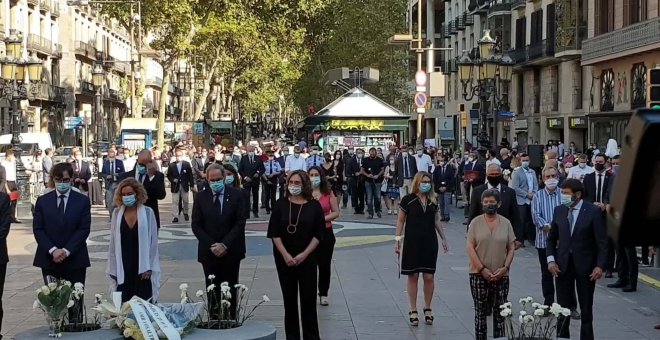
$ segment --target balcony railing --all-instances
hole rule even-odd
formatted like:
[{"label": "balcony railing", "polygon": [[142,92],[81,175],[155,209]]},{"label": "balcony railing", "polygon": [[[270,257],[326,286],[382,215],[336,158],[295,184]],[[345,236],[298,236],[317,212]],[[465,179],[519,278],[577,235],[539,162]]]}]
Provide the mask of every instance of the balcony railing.
[{"label": "balcony railing", "polygon": [[473,15],[469,14],[468,12],[464,12],[463,15],[463,20],[466,27],[469,26],[473,26],[474,24],[474,19]]},{"label": "balcony railing", "polygon": [[34,97],[39,100],[44,100],[58,102],[64,102],[65,89],[61,87],[56,86],[43,83],[39,84],[37,93]]},{"label": "balcony railing", "polygon": [[530,44],[527,49],[528,49],[527,55],[529,61],[544,57],[548,57],[549,56],[554,57],[555,50],[554,52],[555,45],[554,40],[543,39],[544,40]]},{"label": "balcony railing", "polygon": [[81,86],[80,91],[81,93],[94,94],[96,93],[93,83],[86,81],[81,81]]},{"label": "balcony railing", "polygon": [[5,34],[5,27],[4,23],[0,23],[0,39],[4,39],[6,37]]},{"label": "balcony railing", "polygon": [[565,52],[572,51],[579,51],[582,49],[582,45],[587,36],[587,26],[582,26],[580,27],[558,28],[557,36],[555,44],[555,53],[558,54]]},{"label": "balcony railing", "polygon": [[632,25],[585,40],[582,44],[582,59],[583,63],[590,60],[616,54],[635,49],[640,49],[649,46],[658,44],[658,37],[660,37],[660,16],[640,23]]},{"label": "balcony railing", "polygon": [[148,86],[151,86],[162,87],[163,79],[159,77],[148,77],[145,84]]},{"label": "balcony railing", "polygon": [[454,21],[455,22],[457,31],[461,31],[465,30],[465,25],[462,14],[461,16],[456,17]]},{"label": "balcony railing", "polygon": [[84,42],[80,41],[75,41],[75,48],[74,50],[76,54],[83,55],[83,56],[86,55],[87,51],[87,48],[88,44]]},{"label": "balcony railing", "polygon": [[449,24],[445,24],[443,23],[441,27],[441,33],[444,38],[450,38],[451,36],[449,26]]},{"label": "balcony railing", "polygon": [[519,7],[525,7],[527,2],[527,0],[512,0],[511,8],[514,9],[518,8]]},{"label": "balcony railing", "polygon": [[488,17],[490,17],[494,15],[504,14],[505,15],[510,15],[510,13],[512,7],[512,3],[511,5],[512,0],[494,0],[490,2],[490,6],[488,12]]},{"label": "balcony railing", "polygon": [[27,2],[28,4],[35,5],[35,6],[39,4],[39,0],[27,0]]},{"label": "balcony railing", "polygon": [[443,66],[442,71],[443,74],[448,75],[448,74],[458,72],[457,62],[456,59],[450,59],[452,60],[447,60],[443,62]]},{"label": "balcony railing", "polygon": [[455,21],[450,21],[449,24],[449,31],[451,35],[457,34],[458,30],[457,29],[457,23],[456,25]]},{"label": "balcony railing", "polygon": [[28,34],[28,41],[27,45],[28,49],[40,52],[46,54],[52,54],[53,43],[50,40],[35,34]]},{"label": "balcony railing", "polygon": [[527,51],[525,47],[518,47],[520,48],[515,48],[510,50],[509,53],[510,58],[517,64],[521,64],[527,62]]},{"label": "balcony railing", "polygon": [[39,0],[39,5],[41,10],[45,11],[49,11],[51,8],[51,0]]},{"label": "balcony railing", "polygon": [[50,12],[52,16],[59,17],[60,15],[60,8],[59,1],[55,0],[53,0],[51,7],[51,11]]}]

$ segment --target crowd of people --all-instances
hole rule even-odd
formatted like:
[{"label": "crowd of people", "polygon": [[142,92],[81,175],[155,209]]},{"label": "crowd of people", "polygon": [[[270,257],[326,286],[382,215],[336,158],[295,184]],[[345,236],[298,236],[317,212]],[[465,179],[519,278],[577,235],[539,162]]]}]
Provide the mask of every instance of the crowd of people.
[{"label": "crowd of people", "polygon": [[[432,301],[438,250],[449,251],[443,223],[451,220],[451,205],[463,200],[470,287],[475,307],[475,333],[478,340],[486,339],[486,316],[493,314],[493,337],[504,337],[504,319],[497,308],[508,299],[509,271],[516,250],[529,244],[537,249],[542,278],[541,289],[546,306],[557,302],[573,311],[559,332],[560,337],[569,338],[568,319],[581,319],[581,340],[593,339],[593,297],[596,280],[618,273],[618,280],[607,286],[629,292],[637,290],[637,253],[634,247],[619,247],[607,236],[604,218],[612,193],[611,184],[619,168],[619,155],[596,152],[578,154],[573,147],[548,146],[543,164],[531,167],[528,153],[505,149],[453,153],[449,150],[406,145],[365,149],[349,147],[330,153],[317,146],[248,143],[240,146],[194,147],[189,140],[171,148],[143,150],[133,157],[128,149],[111,148],[99,166],[98,179],[105,184],[105,202],[110,218],[110,241],[106,272],[111,291],[120,291],[124,302],[135,296],[154,301],[159,300],[160,266],[157,235],[160,224],[159,201],[165,198],[168,185],[172,195],[172,223],[177,223],[182,215],[198,240],[198,259],[207,285],[228,282],[231,288],[239,281],[240,263],[246,257],[245,234],[246,219],[259,217],[260,207],[270,216],[267,235],[273,242],[273,254],[283,295],[286,339],[320,339],[316,303],[328,307],[332,257],[335,243],[332,222],[351,207],[354,215],[366,215],[367,219],[381,218],[383,214],[396,215],[395,251],[400,257],[400,274],[407,276],[407,287],[410,325],[419,326],[417,296],[420,273],[422,278],[424,301],[423,316],[425,324],[433,324]],[[33,231],[38,246],[33,264],[41,269],[45,283],[52,277],[85,284],[86,270],[90,265],[86,242],[91,228],[90,166],[75,149],[71,161],[52,165],[51,150],[45,150],[46,157],[37,159],[42,169],[33,173],[46,186],[34,205]],[[6,193],[0,193],[0,230],[6,238],[10,223],[16,221],[12,207],[10,167],[11,153],[4,162]]]}]

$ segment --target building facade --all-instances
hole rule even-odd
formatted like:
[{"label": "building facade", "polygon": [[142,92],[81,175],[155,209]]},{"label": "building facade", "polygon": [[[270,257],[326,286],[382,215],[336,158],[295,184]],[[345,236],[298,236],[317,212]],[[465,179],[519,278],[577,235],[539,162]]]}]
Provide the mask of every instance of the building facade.
[{"label": "building facade", "polygon": [[588,39],[583,42],[581,63],[592,81],[590,85],[589,120],[589,138],[600,146],[604,146],[609,138],[614,138],[621,145],[625,128],[633,111],[638,108],[646,106],[647,70],[660,66],[660,8],[657,0],[589,0],[589,12]]}]

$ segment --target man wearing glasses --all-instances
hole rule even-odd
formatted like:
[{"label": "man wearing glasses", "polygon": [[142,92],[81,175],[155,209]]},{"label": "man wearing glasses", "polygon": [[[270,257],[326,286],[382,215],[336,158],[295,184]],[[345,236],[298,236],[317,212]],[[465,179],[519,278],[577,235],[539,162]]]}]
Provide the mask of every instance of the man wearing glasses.
[{"label": "man wearing glasses", "polygon": [[[71,163],[60,163],[53,166],[51,175],[53,190],[39,197],[35,204],[33,223],[33,233],[38,245],[34,260],[34,266],[41,268],[44,282],[48,283],[47,277],[51,276],[57,279],[62,279],[75,283],[79,282],[85,285],[86,268],[90,266],[90,261],[86,242],[90,233],[91,221],[91,207],[89,199],[77,190],[73,190],[72,186],[74,170]],[[70,317],[79,320],[80,315],[70,315]]]}]

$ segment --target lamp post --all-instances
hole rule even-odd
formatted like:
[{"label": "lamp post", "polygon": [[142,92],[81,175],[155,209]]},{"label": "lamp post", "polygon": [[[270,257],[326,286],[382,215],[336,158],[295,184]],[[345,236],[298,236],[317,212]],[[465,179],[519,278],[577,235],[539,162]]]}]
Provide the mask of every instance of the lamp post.
[{"label": "lamp post", "polygon": [[[16,214],[18,218],[31,217],[29,176],[22,160],[21,137],[22,112],[19,108],[19,101],[28,99],[28,92],[35,95],[38,91],[38,83],[41,79],[42,67],[42,61],[34,57],[27,60],[21,58],[23,50],[22,42],[23,38],[21,32],[12,29],[9,36],[5,41],[7,57],[0,61],[0,71],[2,80],[0,84],[1,96],[11,102],[12,118],[11,128],[12,136],[11,142],[16,162],[16,181],[20,196],[17,203]],[[34,86],[30,87],[29,81],[34,82]]]},{"label": "lamp post", "polygon": [[[458,60],[459,74],[463,89],[462,96],[467,102],[478,96],[480,105],[479,128],[477,139],[480,146],[477,150],[483,158],[492,145],[491,141],[496,144],[497,136],[497,115],[499,110],[508,108],[508,85],[511,80],[514,61],[506,54],[498,53],[495,48],[496,42],[490,35],[490,30],[484,30],[484,35],[478,42],[478,54],[471,57],[464,51],[462,57]],[[489,113],[493,114],[493,127],[492,136],[489,136],[487,122]]]},{"label": "lamp post", "polygon": [[94,64],[92,72],[92,78],[93,84],[95,88],[95,99],[94,112],[95,118],[96,150],[96,160],[94,168],[98,170],[99,159],[101,159],[101,144],[102,124],[100,123],[103,119],[102,114],[103,109],[101,99],[101,95],[102,88],[105,82],[105,73],[102,63],[98,62]]}]

